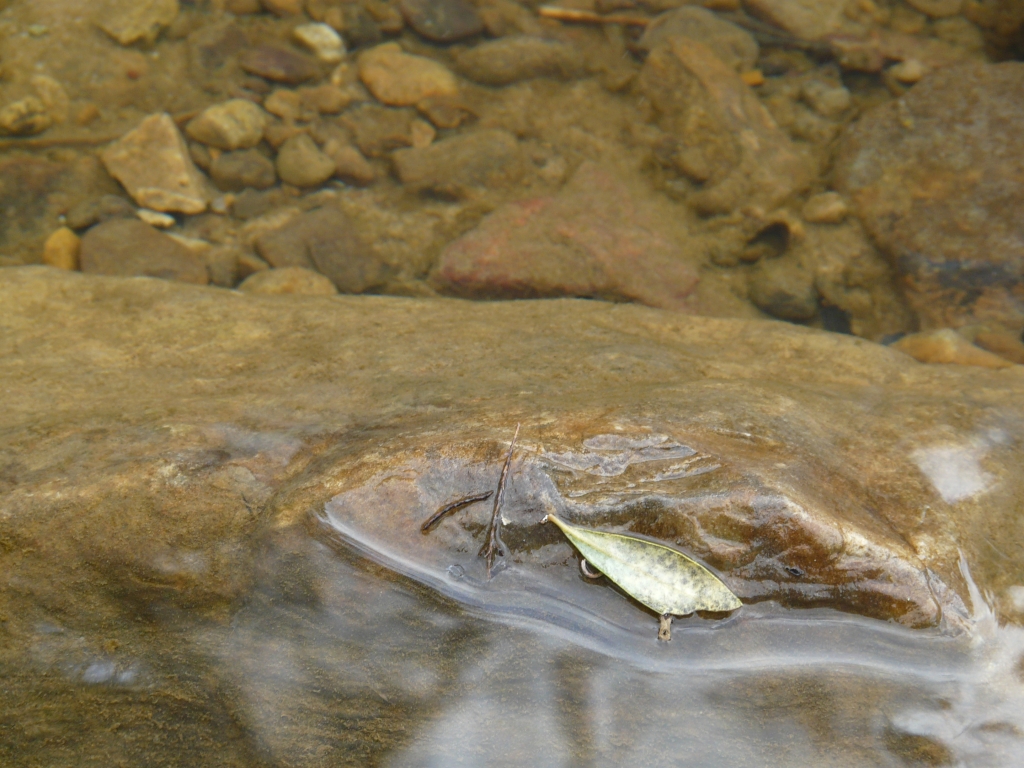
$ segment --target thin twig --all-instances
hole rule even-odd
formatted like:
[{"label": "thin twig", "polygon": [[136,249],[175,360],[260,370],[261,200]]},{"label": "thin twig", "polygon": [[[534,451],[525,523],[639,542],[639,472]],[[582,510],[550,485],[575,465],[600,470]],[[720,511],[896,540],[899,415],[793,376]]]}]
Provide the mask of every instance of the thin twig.
[{"label": "thin twig", "polygon": [[500,537],[501,531],[501,521],[500,512],[503,501],[506,484],[515,445],[521,425],[517,423],[516,429],[509,448],[500,476],[495,497],[493,510],[488,532],[487,540],[477,555],[486,557],[488,580],[492,574],[492,569],[496,553],[505,554],[505,547]]},{"label": "thin twig", "polygon": [[421,525],[421,532],[425,534],[434,528],[444,517],[457,510],[474,503],[488,499],[492,496],[493,491],[488,491],[463,497],[442,507],[437,511]]}]

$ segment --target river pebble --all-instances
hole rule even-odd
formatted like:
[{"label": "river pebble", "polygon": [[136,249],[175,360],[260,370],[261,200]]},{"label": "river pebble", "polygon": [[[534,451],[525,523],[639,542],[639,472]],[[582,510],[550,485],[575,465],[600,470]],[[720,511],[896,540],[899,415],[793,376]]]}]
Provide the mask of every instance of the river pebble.
[{"label": "river pebble", "polygon": [[796,322],[808,321],[818,314],[818,294],[813,273],[806,268],[794,254],[787,254],[781,257],[772,259],[762,259],[754,266],[749,274],[749,293],[752,303],[767,314],[780,319]]},{"label": "river pebble", "polygon": [[323,23],[301,24],[292,30],[293,38],[315,55],[318,60],[326,64],[336,64],[342,61],[346,54],[344,42],[340,35],[328,25]]},{"label": "river pebble", "polygon": [[1016,364],[1024,365],[1024,341],[1021,334],[1000,330],[990,330],[982,328],[975,333],[973,341],[978,346]]},{"label": "river pebble", "polygon": [[370,184],[376,179],[376,172],[373,166],[357,148],[349,144],[345,144],[332,139],[324,145],[323,150],[335,164],[334,176],[346,182],[359,186],[365,186]]},{"label": "river pebble", "polygon": [[315,270],[327,276],[341,293],[360,293],[381,284],[386,268],[362,239],[347,216],[335,206],[329,205],[290,218],[283,225],[262,234],[254,242],[259,255],[275,268],[288,267],[302,267]]},{"label": "river pebble", "polygon": [[804,0],[747,0],[746,5],[748,12],[778,27],[803,40],[818,40],[839,31],[843,25],[847,0],[815,0],[811,3]]},{"label": "river pebble", "polygon": [[808,185],[816,172],[809,154],[782,131],[749,86],[706,45],[684,36],[667,37],[648,55],[638,81],[639,91],[649,100],[655,111],[658,126],[667,134],[669,151],[662,153],[662,163],[698,185],[686,199],[691,206],[703,214],[727,213],[741,206],[756,206],[768,211]]},{"label": "river pebble", "polygon": [[42,263],[55,268],[67,270],[77,270],[79,266],[80,239],[69,227],[61,227],[53,232],[46,240],[43,247]]},{"label": "river pebble", "polygon": [[245,99],[233,99],[226,102],[209,107],[186,124],[185,132],[189,137],[206,145],[225,150],[243,149],[253,147],[261,141],[268,117],[261,107]]},{"label": "river pebble", "polygon": [[113,219],[97,225],[87,231],[81,241],[80,259],[82,271],[107,275],[130,276],[147,276],[205,285],[208,281],[208,274],[202,262],[187,248],[139,219]]},{"label": "river pebble", "polygon": [[183,138],[171,117],[165,113],[146,117],[138,126],[102,151],[101,158],[109,173],[120,182],[140,206],[160,211],[193,214],[204,211],[211,196],[208,183],[193,162]]},{"label": "river pebble", "polygon": [[82,230],[99,222],[114,218],[135,218],[135,207],[122,196],[108,194],[97,198],[91,198],[78,203],[68,210],[65,219],[67,226],[75,230]]},{"label": "river pebble", "polygon": [[335,166],[331,158],[321,151],[308,134],[300,133],[284,142],[278,152],[275,164],[278,175],[285,183],[300,187],[311,187],[320,185],[334,174]]},{"label": "river pebble", "polygon": [[456,54],[456,61],[460,72],[468,78],[482,84],[498,86],[533,78],[544,77],[571,79],[584,75],[585,68],[582,56],[576,48],[563,42],[537,37],[522,35],[484,42]]},{"label": "river pebble", "polygon": [[363,154],[369,157],[382,157],[392,150],[413,145],[412,125],[417,113],[410,109],[395,109],[372,104],[366,104],[347,111],[341,118],[341,124],[353,132],[355,143]]},{"label": "river pebble", "polygon": [[240,191],[246,188],[265,189],[272,187],[277,181],[274,162],[255,149],[249,149],[232,152],[223,152],[213,159],[210,168],[210,176],[219,189],[226,191]]},{"label": "river pebble", "polygon": [[244,51],[239,56],[239,64],[245,71],[271,81],[289,84],[298,84],[317,77],[320,73],[318,65],[306,56],[280,47],[269,45],[261,45]]},{"label": "river pebble", "polygon": [[248,277],[238,286],[238,290],[246,293],[279,295],[288,294],[319,296],[338,294],[336,288],[328,278],[312,270],[301,267],[282,267],[258,272]]},{"label": "river pebble", "polygon": [[416,192],[427,191],[446,197],[457,198],[468,196],[473,190],[482,191],[488,188],[502,189],[516,183],[523,175],[523,160],[518,141],[510,132],[496,129],[481,129],[460,134],[422,148],[412,148],[395,151],[392,156],[397,174],[401,182]]},{"label": "river pebble", "polygon": [[458,94],[458,86],[455,76],[443,65],[431,59],[405,53],[397,43],[385,43],[362,53],[358,59],[359,76],[364,84],[379,101],[390,106],[411,106],[424,99],[434,97],[452,97]]},{"label": "river pebble", "polygon": [[440,43],[452,43],[478,34],[483,31],[483,22],[475,6],[467,0],[400,0],[399,8],[405,20],[416,33],[428,40]]},{"label": "river pebble", "polygon": [[747,72],[754,69],[759,55],[759,45],[749,32],[706,9],[694,6],[685,6],[662,14],[655,18],[646,28],[638,44],[647,52],[667,38],[681,36],[700,41],[709,47],[721,61],[738,72]]},{"label": "river pebble", "polygon": [[977,347],[953,329],[948,328],[906,335],[890,346],[924,363],[933,363],[977,366],[987,368],[1005,368],[1012,367],[1012,363],[997,355]]}]

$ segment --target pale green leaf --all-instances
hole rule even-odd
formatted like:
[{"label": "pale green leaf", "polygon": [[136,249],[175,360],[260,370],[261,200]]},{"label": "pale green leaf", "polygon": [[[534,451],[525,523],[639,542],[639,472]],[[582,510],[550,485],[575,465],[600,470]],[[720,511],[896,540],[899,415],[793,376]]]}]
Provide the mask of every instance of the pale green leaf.
[{"label": "pale green leaf", "polygon": [[552,515],[545,518],[557,525],[589,563],[636,600],[660,614],[686,615],[698,610],[720,612],[733,610],[741,606],[741,602],[721,580],[700,564],[673,548],[633,536],[573,526]]}]

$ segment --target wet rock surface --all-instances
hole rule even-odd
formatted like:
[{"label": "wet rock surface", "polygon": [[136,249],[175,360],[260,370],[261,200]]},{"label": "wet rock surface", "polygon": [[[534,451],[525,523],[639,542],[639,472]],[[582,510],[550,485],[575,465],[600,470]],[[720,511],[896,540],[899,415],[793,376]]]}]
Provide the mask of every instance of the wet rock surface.
[{"label": "wet rock surface", "polygon": [[[434,674],[452,658],[529,658],[530,669],[570,664],[589,685],[616,669],[663,706],[614,715],[619,726],[642,721],[657,755],[671,750],[677,727],[656,713],[673,712],[681,669],[691,669],[687,695],[723,714],[746,715],[753,693],[766,688],[771,712],[803,690],[813,654],[830,647],[830,681],[839,663],[849,679],[829,690],[864,707],[882,692],[896,726],[884,744],[864,724],[840,732],[872,757],[917,743],[911,718],[935,695],[974,676],[962,645],[938,632],[976,631],[957,549],[974,560],[973,578],[1003,601],[1024,574],[1021,562],[982,555],[991,539],[1007,554],[1023,551],[1011,520],[1020,501],[1020,372],[926,366],[884,347],[782,324],[713,320],[593,302],[468,303],[455,301],[234,295],[155,280],[129,280],[15,269],[2,286],[6,328],[0,374],[37,382],[8,398],[3,427],[3,567],[25,587],[0,589],[9,706],[23,713],[8,743],[11,764],[65,749],[31,742],[33,696],[58,702],[80,722],[80,754],[135,749],[88,714],[106,700],[107,715],[149,741],[153,717],[183,729],[174,752],[201,755],[216,745],[222,762],[251,765],[270,743],[283,756],[317,744],[328,757],[375,742],[381,754],[435,749],[421,720],[427,700],[476,691],[469,683],[436,683],[417,695],[395,654]],[[697,617],[679,622],[672,646],[658,647],[655,619],[606,584],[583,581],[573,549],[540,519],[550,511],[582,523],[669,540],[717,570],[745,604],[734,621]],[[516,421],[524,424],[504,514],[505,567],[488,583],[477,554],[490,508],[468,507],[425,536],[419,524],[440,505],[493,484]],[[924,743],[956,753],[958,743],[1012,755],[1012,728],[993,743],[979,729],[1015,723],[1012,674],[1002,686],[962,689],[986,692],[985,716],[960,700],[952,711],[960,741],[941,730]],[[547,707],[518,684],[518,667],[492,661],[487,687],[514,685],[534,716]],[[282,652],[320,669],[326,697],[308,696],[307,673],[280,667]],[[740,669],[751,657],[774,672],[730,675],[735,695],[723,690],[720,669]],[[400,721],[418,734],[414,743],[366,738]],[[260,735],[234,738],[214,713],[225,708]],[[278,714],[298,709],[318,715],[319,735]],[[488,730],[502,743],[522,743],[497,724]],[[833,754],[837,736],[828,730],[817,754]],[[212,666],[217,672],[183,684],[182,675]],[[365,720],[339,727],[350,706]],[[396,712],[380,696],[405,702]],[[1017,657],[997,660],[996,675]]]},{"label": "wet rock surface", "polygon": [[1024,202],[1020,182],[1024,152],[1021,133],[1013,127],[1021,120],[1019,95],[1024,85],[1024,64],[1009,62],[996,65],[963,65],[932,74],[899,100],[866,113],[844,136],[836,169],[839,186],[852,200],[861,219],[900,273],[906,293],[924,328],[939,328],[987,321],[1024,329],[1024,221],[1019,214]]}]

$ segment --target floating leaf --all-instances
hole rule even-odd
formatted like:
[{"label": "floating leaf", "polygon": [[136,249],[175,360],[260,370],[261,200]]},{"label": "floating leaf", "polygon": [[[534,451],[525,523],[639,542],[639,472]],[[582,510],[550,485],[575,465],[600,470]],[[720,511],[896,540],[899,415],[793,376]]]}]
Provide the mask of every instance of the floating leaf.
[{"label": "floating leaf", "polygon": [[721,580],[700,564],[673,548],[634,536],[577,527],[569,524],[552,515],[545,518],[558,526],[589,564],[641,603],[662,615],[686,615],[698,610],[720,612],[733,610],[741,606],[741,602]]}]

